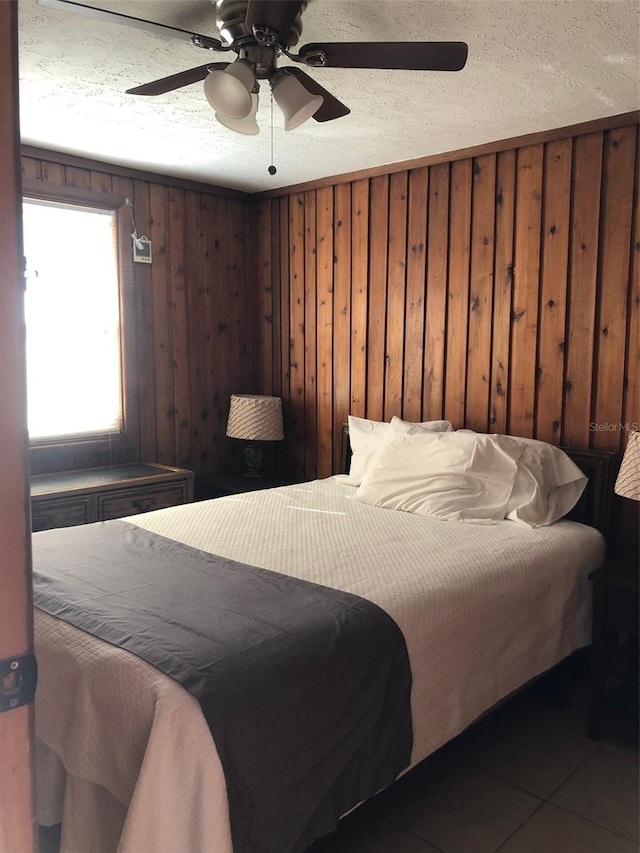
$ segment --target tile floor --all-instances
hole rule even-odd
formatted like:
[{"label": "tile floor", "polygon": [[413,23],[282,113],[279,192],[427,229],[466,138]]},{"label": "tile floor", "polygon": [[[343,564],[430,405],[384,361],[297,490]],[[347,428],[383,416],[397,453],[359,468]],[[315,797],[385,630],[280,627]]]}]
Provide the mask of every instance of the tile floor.
[{"label": "tile floor", "polygon": [[[588,682],[584,674],[574,673],[568,685],[569,705],[554,709],[548,686],[543,681],[510,700],[414,769],[396,784],[343,820],[337,832],[313,844],[306,853],[507,853],[639,853],[638,745],[606,736],[599,744],[585,737]],[[40,853],[53,853],[58,845],[56,830],[43,834]]]},{"label": "tile floor", "polygon": [[309,853],[508,853],[639,853],[639,770],[637,745],[608,736],[598,743],[586,737],[587,682],[585,676],[574,674],[568,685],[570,705],[554,709],[547,685],[538,684],[510,700],[414,769],[390,789],[345,818],[337,832],[311,845]]}]

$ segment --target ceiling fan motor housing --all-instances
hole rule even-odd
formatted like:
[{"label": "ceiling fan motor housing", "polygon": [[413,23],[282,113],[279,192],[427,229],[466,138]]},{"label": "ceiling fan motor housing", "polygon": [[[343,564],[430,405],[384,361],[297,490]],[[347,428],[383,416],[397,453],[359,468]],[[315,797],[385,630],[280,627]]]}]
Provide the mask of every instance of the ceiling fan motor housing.
[{"label": "ceiling fan motor housing", "polygon": [[[223,41],[229,44],[237,41],[241,42],[248,37],[253,39],[253,33],[245,23],[247,14],[248,0],[211,0],[215,3],[216,19],[216,25]],[[302,25],[301,14],[308,4],[303,0],[296,16],[286,32],[278,32],[279,43],[287,48],[291,48],[299,41],[302,31]],[[267,20],[263,24],[268,25]]]}]

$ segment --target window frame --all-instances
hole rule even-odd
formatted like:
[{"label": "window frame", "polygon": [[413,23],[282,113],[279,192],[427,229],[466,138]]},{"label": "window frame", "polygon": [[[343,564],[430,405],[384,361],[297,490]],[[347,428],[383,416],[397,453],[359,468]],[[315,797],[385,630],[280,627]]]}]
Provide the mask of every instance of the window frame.
[{"label": "window frame", "polygon": [[118,432],[93,433],[89,435],[73,434],[52,438],[34,439],[29,441],[32,472],[69,468],[91,467],[114,462],[137,461],[139,457],[139,409],[137,389],[138,379],[137,352],[135,333],[136,321],[135,279],[131,246],[131,216],[128,197],[74,187],[44,185],[41,181],[22,180],[22,198],[110,210],[115,212],[120,324],[122,407],[122,429]]}]

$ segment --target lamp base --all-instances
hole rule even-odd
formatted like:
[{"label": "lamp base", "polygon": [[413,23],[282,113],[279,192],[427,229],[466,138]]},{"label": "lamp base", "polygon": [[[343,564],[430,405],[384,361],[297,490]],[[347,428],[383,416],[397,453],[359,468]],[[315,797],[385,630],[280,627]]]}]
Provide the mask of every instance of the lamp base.
[{"label": "lamp base", "polygon": [[243,465],[242,476],[254,478],[263,478],[265,475],[265,459],[266,455],[264,446],[256,442],[250,442],[243,447]]}]

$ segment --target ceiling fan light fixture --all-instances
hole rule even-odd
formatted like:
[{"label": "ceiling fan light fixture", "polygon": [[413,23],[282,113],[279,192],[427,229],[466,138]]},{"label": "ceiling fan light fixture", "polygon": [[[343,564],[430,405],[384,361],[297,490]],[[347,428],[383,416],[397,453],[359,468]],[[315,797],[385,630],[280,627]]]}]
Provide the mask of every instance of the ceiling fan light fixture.
[{"label": "ceiling fan light fixture", "polygon": [[273,95],[284,116],[285,122],[284,128],[286,132],[294,130],[314,115],[323,104],[324,98],[320,95],[313,95],[294,77],[284,72],[277,76],[272,85]]},{"label": "ceiling fan light fixture", "polygon": [[258,95],[254,94],[251,95],[252,103],[251,112],[245,117],[241,119],[235,119],[223,113],[216,112],[215,117],[220,124],[235,132],[246,135],[257,135],[260,129],[257,123]]},{"label": "ceiling fan light fixture", "polygon": [[209,103],[218,114],[223,114],[231,119],[243,119],[250,115],[253,103],[251,95],[255,84],[255,73],[249,64],[242,60],[237,60],[229,65],[223,70],[210,71],[204,82],[204,92]]}]

